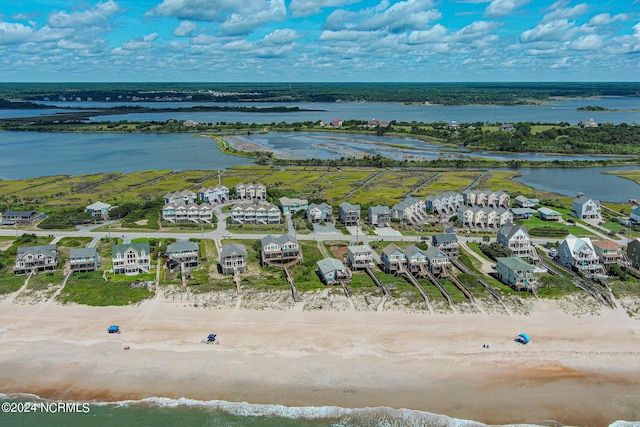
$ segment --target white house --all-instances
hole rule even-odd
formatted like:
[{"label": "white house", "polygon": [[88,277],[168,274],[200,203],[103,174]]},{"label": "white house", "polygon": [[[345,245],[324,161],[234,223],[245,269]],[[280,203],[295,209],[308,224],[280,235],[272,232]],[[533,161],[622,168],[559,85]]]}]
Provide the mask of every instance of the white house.
[{"label": "white house", "polygon": [[602,217],[600,203],[598,200],[593,200],[582,194],[579,194],[577,198],[573,200],[572,206],[572,210],[571,215],[576,218],[583,219],[589,219],[602,220]]},{"label": "white house", "polygon": [[374,264],[373,259],[372,250],[369,246],[363,245],[358,245],[354,246],[348,246],[347,263],[352,270],[363,269],[367,267],[373,268]]},{"label": "white house", "polygon": [[142,273],[149,273],[151,268],[150,253],[150,246],[148,242],[141,242],[137,243],[113,245],[112,250],[112,266],[114,274],[136,275]]},{"label": "white house", "polygon": [[110,204],[105,203],[98,201],[90,205],[85,208],[85,211],[95,217],[102,217],[106,215],[112,207]]},{"label": "white house", "polygon": [[570,234],[565,239],[560,245],[557,250],[558,256],[558,261],[563,265],[576,271],[582,272],[587,275],[591,275],[597,273],[601,273],[603,269],[598,256],[589,237],[579,238]]},{"label": "white house", "polygon": [[525,227],[512,224],[511,222],[501,227],[497,234],[497,242],[505,248],[511,250],[513,256],[520,257],[520,258],[537,259],[534,248],[531,243],[531,240]]},{"label": "white house", "polygon": [[58,262],[58,254],[57,247],[54,243],[49,245],[19,247],[17,250],[15,262],[13,269],[13,274],[26,274],[32,271],[38,272],[43,271],[51,271],[56,270]]}]

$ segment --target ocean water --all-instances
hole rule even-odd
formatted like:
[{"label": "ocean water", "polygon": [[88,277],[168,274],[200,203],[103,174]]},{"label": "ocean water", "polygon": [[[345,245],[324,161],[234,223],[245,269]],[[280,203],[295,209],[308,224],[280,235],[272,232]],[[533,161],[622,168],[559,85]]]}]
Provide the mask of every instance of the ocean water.
[{"label": "ocean water", "polygon": [[[68,412],[56,409],[59,402],[46,400],[30,395],[0,395],[0,400],[3,409],[0,415],[0,425],[4,427],[32,426],[99,427],[116,426],[120,427],[137,426],[179,427],[183,426],[222,427],[390,427],[466,427],[485,426],[485,424],[468,420],[462,420],[426,412],[404,409],[394,409],[385,407],[354,409],[335,407],[288,407],[277,405],[238,403],[222,401],[201,401],[185,399],[152,398],[135,401],[78,403],[77,412]],[[7,408],[14,411],[22,410],[24,404],[37,405],[35,409],[32,405],[29,412],[8,412]],[[50,411],[39,408],[46,406]]]},{"label": "ocean water", "polygon": [[[187,399],[150,398],[136,401],[104,402],[62,402],[43,399],[33,395],[0,395],[2,410],[0,417],[0,426],[7,427],[39,426],[92,427],[114,426],[123,427],[135,426],[182,427],[320,427],[476,427],[488,425],[477,421],[457,419],[421,411],[383,407],[352,409],[337,407],[289,407],[278,405],[239,403],[223,401],[202,401]],[[609,427],[640,427],[640,422],[615,421]],[[55,409],[66,403],[76,404],[77,412]],[[25,403],[30,405],[30,411],[18,413]],[[532,424],[511,424],[515,426],[537,426]]]}]

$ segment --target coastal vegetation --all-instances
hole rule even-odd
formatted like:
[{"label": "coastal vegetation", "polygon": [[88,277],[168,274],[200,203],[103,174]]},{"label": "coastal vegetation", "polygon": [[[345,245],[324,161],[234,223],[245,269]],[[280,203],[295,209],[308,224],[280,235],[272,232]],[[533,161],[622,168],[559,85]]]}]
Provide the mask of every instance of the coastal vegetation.
[{"label": "coastal vegetation", "polygon": [[543,101],[552,98],[580,98],[610,96],[637,96],[640,92],[640,84],[631,82],[619,83],[586,83],[576,82],[538,83],[6,83],[0,84],[0,98],[36,101],[65,99],[73,106],[77,99],[107,102],[115,104],[134,101],[157,102],[170,100],[176,102],[231,102],[263,101],[268,102],[327,102],[350,101],[385,102],[412,102],[451,105],[492,104],[513,105]]}]

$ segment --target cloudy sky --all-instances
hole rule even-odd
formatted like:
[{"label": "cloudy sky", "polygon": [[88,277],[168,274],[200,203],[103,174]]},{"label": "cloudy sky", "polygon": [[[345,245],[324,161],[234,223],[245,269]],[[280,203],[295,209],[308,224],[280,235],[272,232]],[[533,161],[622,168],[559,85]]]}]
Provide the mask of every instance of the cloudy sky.
[{"label": "cloudy sky", "polygon": [[286,82],[359,82],[542,81],[640,81],[640,0],[608,0],[583,2],[571,0],[171,0],[3,0],[0,4],[0,81],[53,82],[85,81]]}]

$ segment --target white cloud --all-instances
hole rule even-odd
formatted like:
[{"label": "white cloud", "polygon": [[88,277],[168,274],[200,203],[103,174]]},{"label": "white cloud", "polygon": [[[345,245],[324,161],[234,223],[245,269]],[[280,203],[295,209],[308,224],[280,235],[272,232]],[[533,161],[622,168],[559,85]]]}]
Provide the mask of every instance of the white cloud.
[{"label": "white cloud", "polygon": [[0,45],[4,44],[8,44],[21,43],[27,41],[32,36],[34,32],[33,28],[19,23],[0,22]]},{"label": "white cloud", "polygon": [[415,44],[434,43],[441,42],[447,34],[448,30],[444,26],[440,24],[436,24],[431,28],[427,30],[422,30],[414,31],[409,34],[408,41],[409,44]]},{"label": "white cloud", "polygon": [[106,22],[111,16],[119,10],[118,4],[111,0],[106,1],[108,2],[101,2],[96,4],[93,8],[83,11],[73,12],[69,13],[65,11],[51,13],[48,18],[47,21],[48,26],[55,28],[74,28],[86,26],[92,26]]},{"label": "white cloud", "polygon": [[546,22],[562,20],[566,20],[579,17],[587,13],[589,8],[589,5],[585,3],[581,3],[571,8],[564,8],[560,7],[555,9],[543,17],[542,22]]},{"label": "white cloud", "polygon": [[132,40],[123,43],[121,47],[122,49],[131,51],[151,48],[153,41],[159,37],[158,33],[152,33],[145,36]]},{"label": "white cloud", "polygon": [[273,22],[285,20],[287,11],[283,0],[271,0],[266,3],[264,8],[250,13],[234,13],[225,20],[220,26],[218,30],[219,34],[231,36],[249,34],[257,27]]},{"label": "white cloud", "polygon": [[381,28],[387,28],[391,31],[410,29],[424,29],[431,21],[439,19],[442,15],[439,11],[432,9],[435,5],[432,0],[406,0],[408,1],[398,2],[366,19],[358,27],[364,30],[373,30]]},{"label": "white cloud", "polygon": [[301,35],[294,30],[290,29],[278,29],[271,33],[266,35],[261,41],[262,44],[267,45],[279,45],[291,43],[299,39]]},{"label": "white cloud", "polygon": [[520,41],[523,43],[528,43],[538,41],[563,41],[568,39],[574,31],[574,24],[569,22],[565,19],[563,20],[557,20],[540,24],[534,28],[523,32],[520,37]]},{"label": "white cloud", "polygon": [[362,0],[291,0],[289,7],[289,9],[294,17],[305,16],[320,13],[323,8],[334,7],[340,7],[349,4],[360,2]]},{"label": "white cloud", "polygon": [[493,21],[477,21],[461,29],[454,33],[450,36],[450,40],[458,42],[471,41],[488,34],[500,27],[502,27],[500,23]]},{"label": "white cloud", "polygon": [[518,8],[528,4],[531,0],[492,0],[485,10],[484,15],[491,18],[499,18],[511,15],[514,10]]},{"label": "white cloud", "polygon": [[594,34],[589,34],[580,37],[569,44],[570,49],[582,51],[587,50],[595,50],[600,49],[604,46],[604,41],[602,37],[598,35]]},{"label": "white cloud", "polygon": [[173,30],[172,34],[178,37],[186,37],[193,33],[197,28],[197,26],[194,22],[186,20],[184,21],[183,21]]},{"label": "white cloud", "polygon": [[596,26],[601,26],[608,25],[617,21],[625,21],[629,19],[628,15],[623,13],[612,16],[608,13],[603,13],[595,16],[589,21],[589,25]]}]

